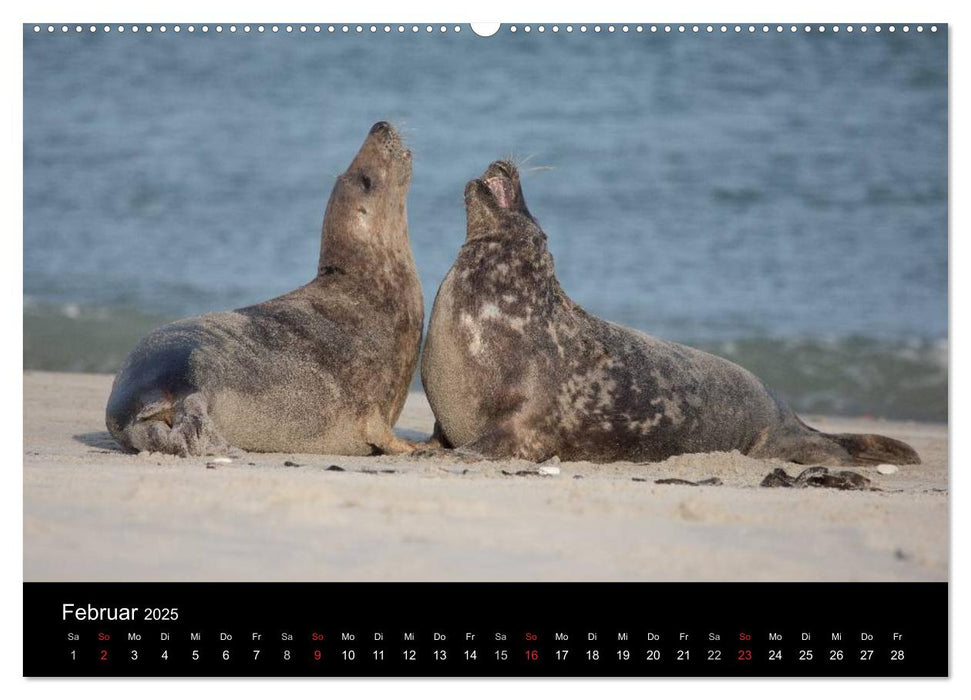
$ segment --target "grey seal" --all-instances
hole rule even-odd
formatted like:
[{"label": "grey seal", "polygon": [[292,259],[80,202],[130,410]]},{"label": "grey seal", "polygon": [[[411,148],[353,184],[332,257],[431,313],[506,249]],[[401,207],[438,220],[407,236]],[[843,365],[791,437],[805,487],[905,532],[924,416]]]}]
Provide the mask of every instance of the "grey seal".
[{"label": "grey seal", "polygon": [[564,460],[615,461],[659,461],[677,454],[737,450],[746,455],[809,464],[920,463],[917,453],[905,443],[879,435],[825,434],[808,426],[752,373],[723,358],[645,334],[592,316],[569,298],[558,282],[545,233],[527,208],[517,168],[508,161],[496,161],[465,187],[466,239],[436,295],[422,357],[421,378],[436,420],[433,443],[492,458],[515,457],[539,462],[556,456]]},{"label": "grey seal", "polygon": [[227,312],[211,313],[170,323],[147,334],[129,354],[115,377],[106,412],[107,429],[124,448],[187,455],[217,454],[231,447],[260,452],[282,451],[358,455],[412,451],[413,445],[391,433],[401,411],[419,358],[424,312],[422,293],[408,237],[406,202],[412,171],[412,156],[390,123],[375,123],[348,169],[336,179],[324,216],[317,276],[298,289],[266,302]]}]

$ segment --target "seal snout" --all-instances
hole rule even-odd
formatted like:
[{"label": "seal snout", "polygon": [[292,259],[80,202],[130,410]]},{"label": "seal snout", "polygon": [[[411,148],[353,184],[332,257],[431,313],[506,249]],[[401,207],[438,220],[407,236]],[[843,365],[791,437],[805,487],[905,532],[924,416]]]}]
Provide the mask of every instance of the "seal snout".
[{"label": "seal snout", "polygon": [[501,176],[513,180],[518,180],[518,169],[510,160],[498,160],[491,163],[487,168],[483,175],[483,179],[497,176]]},{"label": "seal snout", "polygon": [[372,126],[369,132],[369,139],[373,137],[394,160],[410,161],[412,157],[411,151],[406,148],[400,135],[396,128],[390,123],[386,121],[379,121]]},{"label": "seal snout", "polygon": [[373,135],[385,132],[393,131],[393,128],[389,122],[385,121],[379,121],[372,126],[369,132],[369,134]]}]

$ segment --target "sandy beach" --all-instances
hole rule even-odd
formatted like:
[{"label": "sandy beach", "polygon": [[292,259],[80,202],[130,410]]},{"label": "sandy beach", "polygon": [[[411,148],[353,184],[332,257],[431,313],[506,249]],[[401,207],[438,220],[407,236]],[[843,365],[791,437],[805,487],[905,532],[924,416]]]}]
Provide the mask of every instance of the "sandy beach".
[{"label": "sandy beach", "polygon": [[[904,440],[916,447],[925,462],[884,476],[874,467],[856,468],[878,491],[760,488],[762,479],[777,466],[796,476],[803,467],[727,453],[682,456],[651,464],[559,463],[559,474],[542,476],[527,462],[464,462],[441,457],[347,457],[295,454],[249,454],[207,469],[207,459],[124,454],[104,429],[103,411],[112,380],[108,375],[25,372],[24,377],[24,577],[25,581],[271,581],[420,581],[424,580],[609,581],[843,581],[946,580],[949,571],[947,425],[813,416],[803,416],[812,425],[828,432],[877,432]],[[396,431],[409,439],[427,438],[434,420],[422,393],[411,394]],[[720,478],[719,486],[656,484],[657,479],[702,480]]]}]

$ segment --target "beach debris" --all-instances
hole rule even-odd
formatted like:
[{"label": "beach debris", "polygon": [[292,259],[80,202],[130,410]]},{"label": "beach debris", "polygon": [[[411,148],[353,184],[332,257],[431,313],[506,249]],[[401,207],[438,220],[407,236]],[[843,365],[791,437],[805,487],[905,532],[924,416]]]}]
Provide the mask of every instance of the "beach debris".
[{"label": "beach debris", "polygon": [[549,475],[543,473],[538,469],[525,469],[514,472],[510,472],[505,470],[501,470],[501,473],[506,476],[534,476]]},{"label": "beach debris", "polygon": [[831,472],[827,467],[811,467],[803,471],[796,477],[789,476],[784,469],[780,468],[775,469],[763,479],[760,486],[767,487],[800,488],[811,487],[834,488],[841,490],[870,490],[870,480],[856,472],[848,471],[841,471]]},{"label": "beach debris", "polygon": [[335,464],[330,464],[326,469],[326,471],[342,472],[346,471],[344,468],[339,466]]},{"label": "beach debris", "polygon": [[381,469],[379,470],[375,469],[365,468],[360,470],[361,473],[372,474],[392,474],[397,472],[393,469]]},{"label": "beach debris", "polygon": [[284,462],[283,466],[288,467],[299,467],[304,466],[300,464],[289,460],[288,460]]},{"label": "beach debris", "polygon": [[224,456],[217,456],[210,459],[211,463],[221,464],[232,463],[233,460],[231,458]]},{"label": "beach debris", "polygon": [[723,482],[717,477],[711,477],[706,479],[695,482],[678,478],[665,478],[655,480],[654,484],[673,485],[706,486],[720,486]]},{"label": "beach debris", "polygon": [[899,468],[895,465],[889,464],[882,464],[877,466],[877,472],[883,475],[890,475],[898,472]]},{"label": "beach debris", "polygon": [[637,482],[647,482],[648,480],[647,478],[639,477],[632,477],[632,481]]},{"label": "beach debris", "polygon": [[546,466],[545,464],[540,466],[537,471],[539,475],[546,476],[552,476],[560,474],[560,468],[556,466]]},{"label": "beach debris", "polygon": [[206,469],[217,469],[219,465],[218,463],[212,462],[211,461],[206,463],[206,466],[205,464]]},{"label": "beach debris", "polygon": [[584,478],[583,475],[577,474],[572,477],[575,480],[582,479]]}]

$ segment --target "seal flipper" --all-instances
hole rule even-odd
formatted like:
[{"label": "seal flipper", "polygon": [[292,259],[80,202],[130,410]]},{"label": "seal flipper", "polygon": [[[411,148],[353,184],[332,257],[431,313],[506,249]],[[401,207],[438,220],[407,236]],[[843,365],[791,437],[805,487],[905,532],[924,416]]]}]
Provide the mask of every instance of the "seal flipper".
[{"label": "seal flipper", "polygon": [[885,463],[900,464],[919,464],[921,460],[915,450],[905,443],[894,439],[872,434],[830,434],[819,431],[799,421],[802,427],[797,431],[789,431],[761,439],[745,454],[758,458],[775,458],[806,465],[817,464],[836,466],[862,466]]},{"label": "seal flipper", "polygon": [[479,457],[492,460],[507,458],[523,459],[539,463],[551,458],[553,454],[542,440],[529,439],[529,431],[517,430],[513,421],[507,421],[470,442],[456,447],[455,452],[471,457]]},{"label": "seal flipper", "polygon": [[910,446],[902,441],[876,434],[839,434],[819,433],[824,437],[836,443],[848,452],[854,463],[859,465],[884,463],[901,465],[920,464],[921,460],[917,452]]},{"label": "seal flipper", "polygon": [[426,447],[425,443],[415,443],[399,437],[389,431],[387,435],[374,439],[369,439],[368,444],[380,454],[388,455],[409,454]]},{"label": "seal flipper", "polygon": [[130,424],[123,429],[123,442],[136,451],[162,452],[184,457],[227,453],[230,447],[218,432],[208,412],[207,402],[201,393],[197,392],[175,400],[163,398],[149,402],[140,409]]},{"label": "seal flipper", "polygon": [[445,436],[440,423],[437,419],[434,424],[433,432],[429,439],[425,443],[427,447],[434,448],[441,448],[446,450],[453,449],[454,447]]}]

